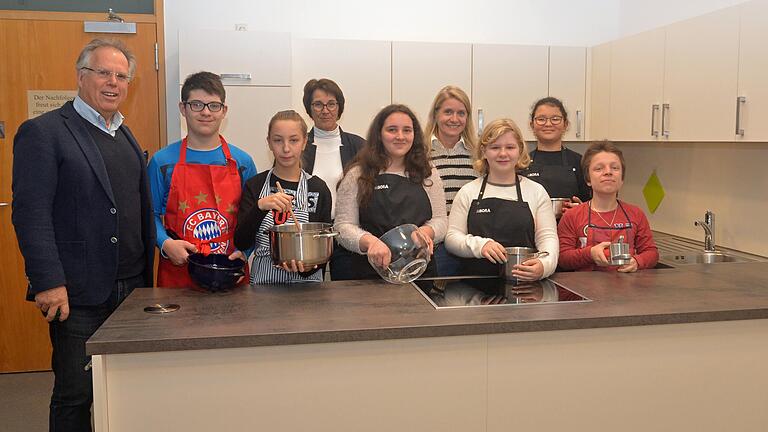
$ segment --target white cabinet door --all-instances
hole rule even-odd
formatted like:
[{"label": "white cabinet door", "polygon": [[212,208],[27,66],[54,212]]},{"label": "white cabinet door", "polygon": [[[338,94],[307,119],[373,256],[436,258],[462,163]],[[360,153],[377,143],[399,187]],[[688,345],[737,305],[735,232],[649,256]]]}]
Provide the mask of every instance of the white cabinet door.
[{"label": "white cabinet door", "polygon": [[467,44],[406,42],[392,42],[392,102],[408,105],[416,114],[423,127],[431,104],[438,90],[447,85],[454,85],[463,89],[471,98],[472,68],[472,46]]},{"label": "white cabinet door", "polygon": [[591,78],[587,85],[589,98],[588,99],[588,110],[589,114],[586,120],[586,128],[589,140],[603,140],[609,138],[610,128],[610,118],[611,102],[610,98],[611,66],[611,44],[607,43],[590,48],[589,56],[589,75]]},{"label": "white cabinet door", "polygon": [[331,40],[309,39],[294,39],[292,57],[292,78],[293,108],[311,122],[303,106],[302,98],[304,86],[309,79],[329,78],[336,82],[343,91],[345,99],[345,110],[339,123],[344,130],[365,137],[370,123],[377,112],[391,102],[391,42],[382,41]]},{"label": "white cabinet door", "polygon": [[585,140],[586,86],[586,47],[558,47],[554,46],[549,48],[549,95],[561,99],[569,115],[570,126],[564,138],[565,141],[581,141]]},{"label": "white cabinet door", "polygon": [[661,28],[631,36],[611,43],[610,62],[610,106],[608,121],[610,126],[609,137],[617,141],[645,141],[658,139],[661,118],[660,113],[663,96],[664,63],[663,58],[664,52],[665,30]]},{"label": "white cabinet door", "polygon": [[201,71],[209,71],[221,75],[225,85],[290,86],[291,72],[291,42],[289,33],[226,31],[220,31],[195,29],[191,31],[182,31],[179,35],[179,58],[180,84],[190,74]]},{"label": "white cabinet door", "polygon": [[738,87],[738,96],[744,97],[745,101],[740,108],[740,128],[744,130],[744,136],[737,135],[739,140],[752,141],[768,141],[768,86],[765,81],[768,77],[768,26],[768,2],[761,0],[747,3],[741,6],[741,18]]},{"label": "white cabinet door", "polygon": [[474,45],[473,52],[472,101],[474,111],[473,116],[478,121],[478,110],[482,110],[486,126],[491,120],[503,117],[511,118],[517,123],[523,133],[525,140],[530,141],[534,138],[529,126],[529,115],[533,104],[539,99],[547,95],[548,81],[548,46],[499,45]]},{"label": "white cabinet door", "polygon": [[[269,121],[276,112],[284,110],[291,105],[291,89],[287,87],[226,86],[228,112],[221,129],[221,134],[231,143],[250,154],[254,161],[259,172],[271,168],[273,159],[271,153],[268,149],[266,139]],[[182,117],[182,136],[186,136],[186,127]]]},{"label": "white cabinet door", "polygon": [[664,101],[670,105],[667,120],[670,140],[681,141],[734,141],[735,135],[736,96],[738,67],[739,33],[739,8],[728,8],[720,11],[670,25],[666,29],[666,46],[664,60]]}]

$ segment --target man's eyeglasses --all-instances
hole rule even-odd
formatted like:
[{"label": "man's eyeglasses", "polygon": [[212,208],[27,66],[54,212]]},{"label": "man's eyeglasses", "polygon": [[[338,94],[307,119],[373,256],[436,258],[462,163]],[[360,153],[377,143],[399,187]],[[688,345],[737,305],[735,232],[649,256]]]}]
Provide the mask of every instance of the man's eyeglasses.
[{"label": "man's eyeglasses", "polygon": [[205,103],[201,101],[194,100],[182,103],[186,105],[194,112],[199,112],[203,111],[206,106],[210,112],[218,112],[222,110],[224,106],[224,104],[220,102],[211,102]]},{"label": "man's eyeglasses", "polygon": [[541,116],[539,117],[535,117],[534,120],[535,124],[542,126],[546,125],[547,121],[548,121],[553,125],[558,125],[562,123],[563,122],[563,118],[562,116],[558,116],[546,117]]},{"label": "man's eyeglasses", "polygon": [[324,108],[326,108],[330,111],[335,111],[339,106],[338,102],[334,101],[329,101],[328,103],[324,103],[317,101],[311,104],[312,109],[317,112],[321,112]]},{"label": "man's eyeglasses", "polygon": [[130,82],[131,76],[119,72],[115,72],[98,68],[94,69],[89,67],[80,67],[83,69],[90,71],[94,73],[99,77],[105,80],[108,80],[114,75],[117,81],[124,82]]}]

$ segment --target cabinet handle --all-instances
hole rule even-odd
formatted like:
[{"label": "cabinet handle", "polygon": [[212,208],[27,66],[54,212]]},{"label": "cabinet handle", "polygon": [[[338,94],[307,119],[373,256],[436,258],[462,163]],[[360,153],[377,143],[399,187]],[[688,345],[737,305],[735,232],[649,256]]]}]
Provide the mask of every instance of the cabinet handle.
[{"label": "cabinet handle", "polygon": [[576,135],[575,133],[576,138],[581,138],[582,136],[582,111],[580,110],[576,110]]},{"label": "cabinet handle", "polygon": [[477,113],[478,117],[478,137],[480,137],[482,133],[484,126],[484,113],[482,108],[479,108]]},{"label": "cabinet handle", "polygon": [[655,137],[659,137],[659,133],[656,129],[655,124],[655,120],[659,110],[660,106],[659,104],[652,104],[651,121],[651,136]]},{"label": "cabinet handle", "polygon": [[6,202],[0,202],[0,207],[10,206],[10,203]]},{"label": "cabinet handle", "polygon": [[251,80],[252,78],[250,73],[223,73],[219,75],[222,80],[228,79],[237,80]]},{"label": "cabinet handle", "polygon": [[736,135],[744,137],[745,131],[741,126],[741,109],[743,105],[746,101],[746,97],[742,96],[738,96],[736,103],[736,124],[735,131]]},{"label": "cabinet handle", "polygon": [[669,103],[662,104],[662,109],[661,126],[662,134],[665,138],[669,138],[670,132],[668,128],[668,121],[667,117],[669,113],[670,107]]}]

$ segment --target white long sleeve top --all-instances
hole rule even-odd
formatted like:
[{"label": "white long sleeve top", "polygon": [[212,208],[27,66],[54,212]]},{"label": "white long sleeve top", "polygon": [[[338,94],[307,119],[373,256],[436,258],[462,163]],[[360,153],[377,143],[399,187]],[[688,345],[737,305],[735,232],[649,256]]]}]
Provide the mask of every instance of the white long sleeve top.
[{"label": "white long sleeve top", "polygon": [[[518,176],[520,184],[523,201],[527,202],[534,220],[535,230],[535,246],[540,251],[547,251],[550,255],[540,258],[544,268],[543,278],[551,275],[555,270],[558,262],[559,246],[556,221],[549,196],[543,186],[525,177]],[[446,235],[445,243],[448,250],[455,255],[470,258],[483,258],[482,253],[483,246],[492,239],[473,235],[467,232],[467,218],[472,201],[477,198],[484,178],[479,178],[464,185],[455,196],[450,214],[448,231]],[[517,201],[517,195],[515,185],[498,186],[489,182],[485,188],[484,198],[498,198]]]}]

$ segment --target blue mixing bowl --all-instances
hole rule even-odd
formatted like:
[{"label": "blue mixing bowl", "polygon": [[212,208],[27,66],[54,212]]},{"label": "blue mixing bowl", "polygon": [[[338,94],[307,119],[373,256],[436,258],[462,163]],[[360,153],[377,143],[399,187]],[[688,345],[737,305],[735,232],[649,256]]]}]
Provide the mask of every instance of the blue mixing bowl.
[{"label": "blue mixing bowl", "polygon": [[229,260],[228,256],[224,254],[213,254],[205,255],[198,253],[194,253],[189,256],[188,261],[188,269],[191,279],[202,288],[214,292],[228,289],[233,287],[238,284],[239,279],[245,275],[244,268],[246,263],[241,259]]}]

